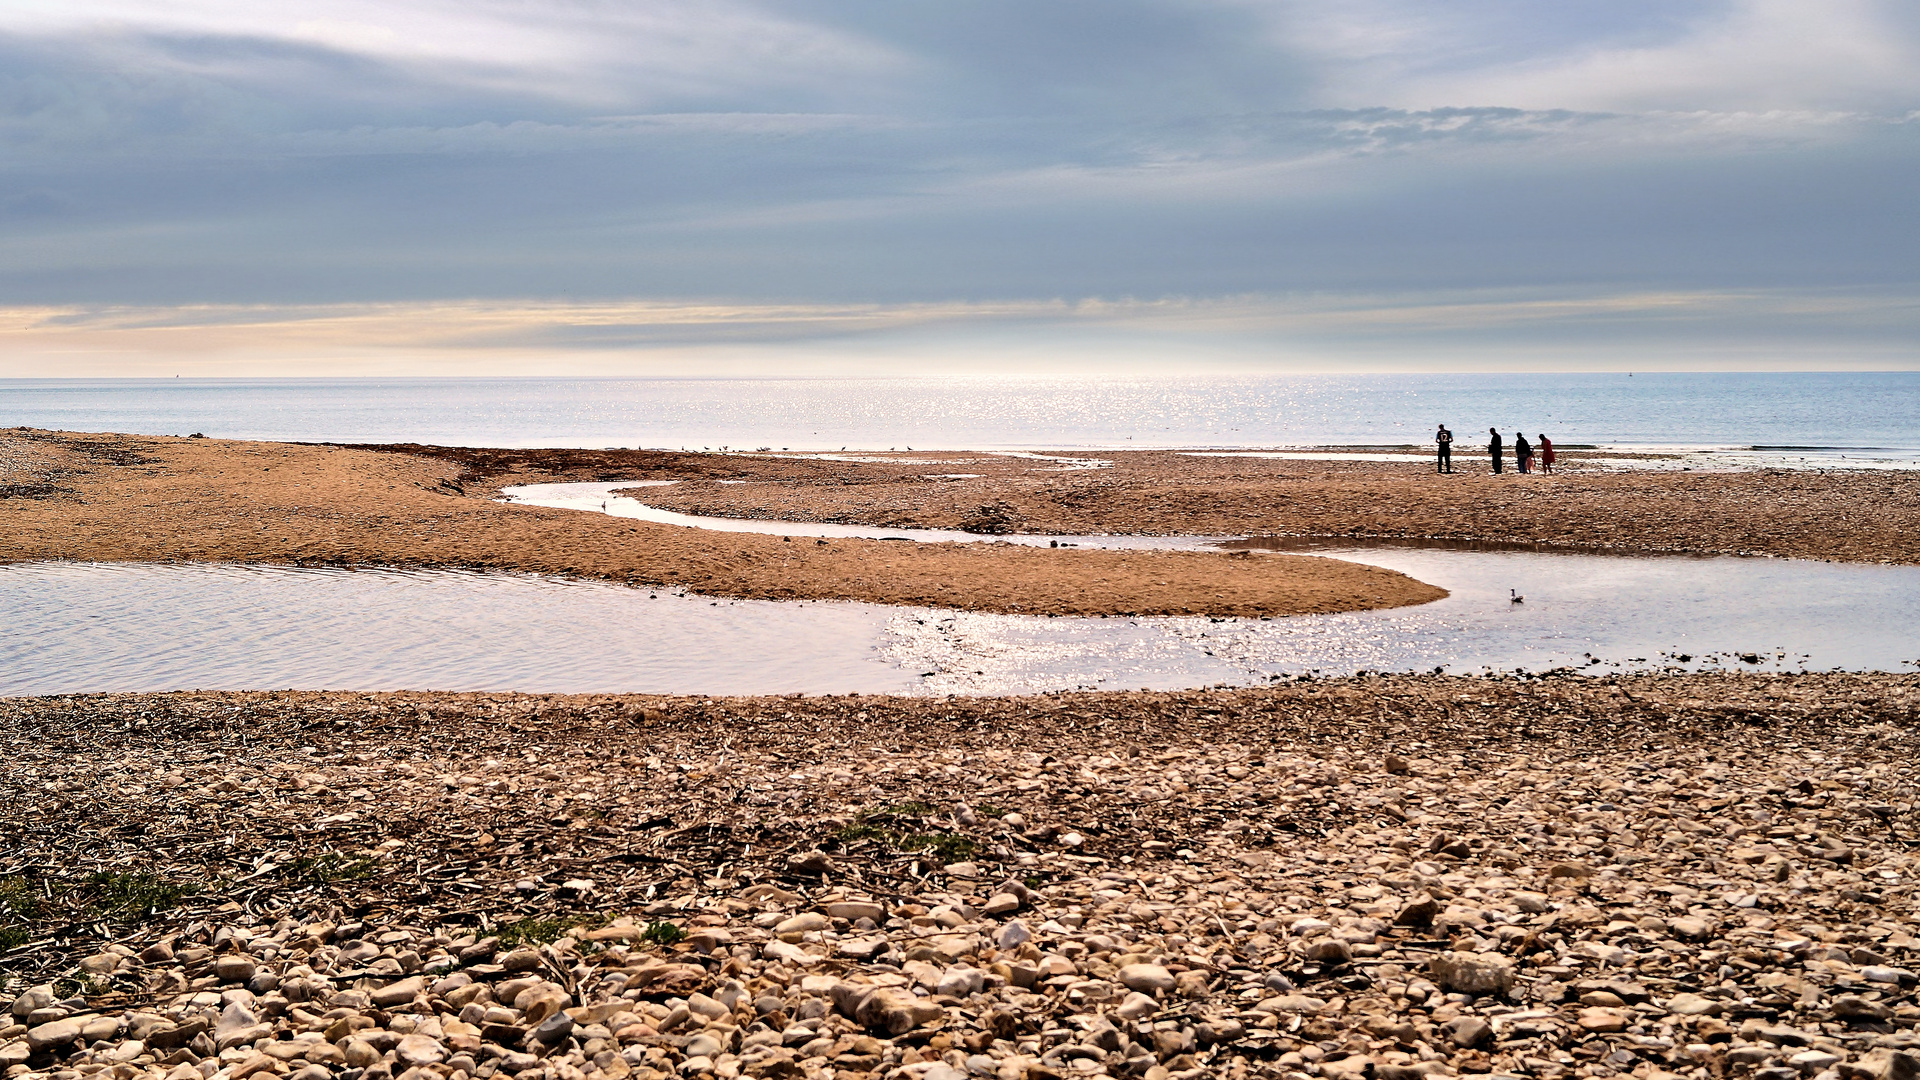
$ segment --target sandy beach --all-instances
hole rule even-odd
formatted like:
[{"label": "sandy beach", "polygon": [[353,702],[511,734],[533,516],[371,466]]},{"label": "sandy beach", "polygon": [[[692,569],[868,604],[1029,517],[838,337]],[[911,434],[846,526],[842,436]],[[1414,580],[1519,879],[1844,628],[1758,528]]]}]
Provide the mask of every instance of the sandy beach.
[{"label": "sandy beach", "polygon": [[[1070,615],[1195,613],[1260,617],[1398,606],[1434,600],[1444,592],[1390,571],[1311,557],[1170,552],[1059,551],[991,544],[929,545],[875,541],[795,541],[655,525],[571,511],[502,505],[493,498],[500,483],[531,477],[641,479],[663,470],[721,476],[740,467],[727,457],[632,454],[610,460],[563,451],[542,452],[518,471],[478,476],[457,457],[322,446],[192,439],[15,432],[3,436],[11,464],[4,483],[24,493],[0,500],[0,559],[283,563],[516,570],[692,590],[715,596],[780,600],[855,600],[988,611]],[[823,475],[819,464],[795,463],[794,471]]]}]

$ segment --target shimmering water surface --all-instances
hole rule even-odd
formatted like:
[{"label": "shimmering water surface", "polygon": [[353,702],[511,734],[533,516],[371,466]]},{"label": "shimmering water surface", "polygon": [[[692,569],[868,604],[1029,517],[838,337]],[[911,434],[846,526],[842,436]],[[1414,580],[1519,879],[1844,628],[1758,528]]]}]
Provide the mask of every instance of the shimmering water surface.
[{"label": "shimmering water surface", "polygon": [[1765,448],[1764,458],[1829,466],[1887,460],[1912,464],[1920,452],[1920,373],[1413,374],[1148,377],[978,377],[870,379],[294,379],[0,380],[0,425],[258,439],[433,443],[451,445],[773,449],[1243,447],[1424,444],[1437,422],[1449,423],[1467,447],[1489,427],[1547,433],[1561,444]]},{"label": "shimmering water surface", "polygon": [[1595,672],[1662,668],[1911,670],[1920,660],[1920,568],[1740,559],[1623,558],[1514,552],[1367,550],[1338,555],[1396,569],[1452,590],[1448,599],[1412,609],[1266,620],[1179,618],[1046,619],[843,603],[795,604],[726,600],[524,575],[174,565],[17,564],[0,569],[0,695],[189,689],[400,689],[743,694],[853,692],[1004,694],[1066,689],[1253,685],[1301,672],[1539,670],[1572,666]]}]

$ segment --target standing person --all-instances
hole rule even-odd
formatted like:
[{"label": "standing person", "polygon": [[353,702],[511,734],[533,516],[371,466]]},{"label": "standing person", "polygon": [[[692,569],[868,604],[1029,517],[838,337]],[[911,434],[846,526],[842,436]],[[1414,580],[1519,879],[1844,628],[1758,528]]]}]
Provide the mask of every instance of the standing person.
[{"label": "standing person", "polygon": [[1539,433],[1538,438],[1539,454],[1541,465],[1541,473],[1546,474],[1551,474],[1555,458],[1555,453],[1552,443],[1544,433]]},{"label": "standing person", "polygon": [[1452,473],[1450,452],[1453,435],[1445,425],[1440,424],[1435,436],[1438,449],[1437,466],[1437,472],[1444,473]]},{"label": "standing person", "polygon": [[1488,450],[1491,460],[1493,474],[1498,474],[1502,472],[1502,462],[1503,440],[1495,428],[1489,428],[1490,440],[1488,444]]},{"label": "standing person", "polygon": [[1516,433],[1514,444],[1514,449],[1518,472],[1524,474],[1529,473],[1533,452],[1532,448],[1525,438],[1524,432]]}]

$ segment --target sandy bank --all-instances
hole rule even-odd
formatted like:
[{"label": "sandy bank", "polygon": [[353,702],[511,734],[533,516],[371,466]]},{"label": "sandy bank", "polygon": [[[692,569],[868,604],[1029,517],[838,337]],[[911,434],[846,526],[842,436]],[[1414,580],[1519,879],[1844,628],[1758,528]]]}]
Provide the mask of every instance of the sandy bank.
[{"label": "sandy bank", "polygon": [[[564,511],[496,504],[484,463],[442,456],[296,444],[16,431],[1,433],[0,560],[197,561],[455,567],[528,571],[688,589],[717,596],[783,600],[854,600],[987,611],[1069,615],[1197,613],[1259,617],[1398,606],[1435,600],[1444,592],[1390,571],[1307,557],[1038,550],[994,545],[922,545],[881,541],[785,542],[779,538],[720,534]],[[547,477],[613,469],[608,479],[640,478],[663,471],[699,476],[734,467],[699,455],[636,455],[597,464],[559,450],[520,465],[524,474]],[[820,464],[794,464],[796,474],[825,475]]]}]

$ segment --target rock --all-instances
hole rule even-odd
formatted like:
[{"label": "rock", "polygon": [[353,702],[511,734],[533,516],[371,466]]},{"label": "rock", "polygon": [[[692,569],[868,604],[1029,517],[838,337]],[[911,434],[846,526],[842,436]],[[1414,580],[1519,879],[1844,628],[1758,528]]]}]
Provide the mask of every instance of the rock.
[{"label": "rock", "polygon": [[1834,1017],[1840,1019],[1875,1020],[1886,1020],[1892,1018],[1892,1009],[1883,1003],[1848,994],[1833,1000],[1829,1006]]},{"label": "rock", "polygon": [[32,1052],[37,1054],[69,1045],[80,1037],[84,1022],[78,1019],[62,1019],[30,1028],[26,1033],[26,1042]]},{"label": "rock", "polygon": [[1411,927],[1429,927],[1441,910],[1439,904],[1431,895],[1422,893],[1400,908],[1394,919],[1395,925]]},{"label": "rock", "polygon": [[[418,1033],[407,1035],[400,1039],[394,1050],[397,1059],[403,1064],[415,1067],[439,1064],[448,1058],[447,1048],[437,1040]],[[571,1020],[567,1026],[571,1031]]]},{"label": "rock", "polygon": [[42,985],[23,992],[12,1002],[9,1012],[16,1021],[23,1021],[35,1011],[52,1006],[56,1001],[50,985]]},{"label": "rock", "polygon": [[1453,992],[1471,994],[1505,994],[1512,989],[1515,976],[1512,960],[1498,954],[1456,952],[1436,956],[1430,963],[1430,970],[1436,982],[1442,987]]},{"label": "rock", "polygon": [[1002,926],[995,938],[996,947],[1003,952],[1011,951],[1031,940],[1032,934],[1021,920],[1011,920]]},{"label": "rock", "polygon": [[1829,1068],[1842,1060],[1840,1056],[1824,1050],[1811,1049],[1799,1052],[1788,1058],[1787,1064],[1804,1074],[1811,1075]]},{"label": "rock", "polygon": [[1883,1048],[1879,1048],[1866,1053],[1854,1062],[1840,1063],[1836,1067],[1841,1080],[1920,1080],[1920,1053]]},{"label": "rock", "polygon": [[831,872],[834,867],[832,860],[822,851],[817,849],[792,855],[786,860],[786,867],[790,872],[810,874],[825,874]]},{"label": "rock", "polygon": [[797,940],[805,933],[821,931],[830,928],[831,924],[826,917],[818,913],[808,912],[785,919],[773,927],[776,934],[787,940]]},{"label": "rock", "polygon": [[532,1041],[544,1044],[556,1044],[568,1038],[575,1031],[575,1021],[566,1011],[557,1011],[538,1023],[529,1036]]},{"label": "rock", "polygon": [[1336,939],[1326,938],[1311,942],[1306,948],[1306,959],[1313,962],[1331,965],[1339,965],[1347,963],[1353,958],[1351,948],[1346,942]]},{"label": "rock", "polygon": [[542,959],[539,951],[529,948],[520,948],[498,957],[495,962],[506,972],[511,973],[535,971],[542,967]]},{"label": "rock", "polygon": [[897,1036],[945,1017],[945,1010],[904,990],[887,986],[877,990],[861,999],[855,1011],[854,1019],[870,1029]]},{"label": "rock", "polygon": [[877,925],[883,923],[887,917],[887,911],[883,906],[877,903],[862,901],[841,901],[828,904],[825,913],[832,918],[856,922],[863,918],[871,920]]},{"label": "rock", "polygon": [[1909,970],[1880,965],[1868,965],[1860,968],[1859,973],[1866,981],[1899,985],[1912,985],[1916,980],[1915,974]]},{"label": "rock", "polygon": [[19,1039],[13,1041],[0,1043],[0,1071],[11,1069],[14,1066],[24,1066],[31,1055],[31,1048],[26,1040]]},{"label": "rock", "polygon": [[113,953],[98,953],[82,959],[77,966],[82,970],[91,974],[100,975],[110,974],[118,968],[123,961],[123,957]]},{"label": "rock", "polygon": [[983,906],[982,910],[984,914],[991,916],[999,916],[1012,913],[1020,909],[1022,905],[1020,898],[1010,893],[1003,892],[992,895]]},{"label": "rock", "polygon": [[371,1003],[386,1009],[410,1003],[427,989],[427,980],[420,976],[412,976],[395,982],[371,992],[369,996]]},{"label": "rock", "polygon": [[1630,1020],[1627,1014],[1616,1008],[1585,1008],[1580,1011],[1577,1020],[1578,1025],[1585,1030],[1597,1033],[1615,1033],[1623,1031],[1629,1026]]},{"label": "rock", "polygon": [[1684,1016],[1707,1016],[1718,1015],[1724,1011],[1724,1004],[1718,1000],[1689,993],[1680,993],[1672,996],[1666,1003],[1666,1008],[1673,1014]]},{"label": "rock", "polygon": [[1492,1027],[1481,1018],[1470,1016],[1459,1016],[1441,1026],[1455,1045],[1465,1049],[1475,1049],[1483,1047],[1492,1041],[1494,1034]]},{"label": "rock", "polygon": [[1146,994],[1158,994],[1172,991],[1176,984],[1173,974],[1164,966],[1148,963],[1134,963],[1120,968],[1116,976],[1117,981],[1129,989]]},{"label": "rock", "polygon": [[244,955],[230,954],[218,957],[214,966],[214,974],[224,983],[244,983],[253,977],[257,969],[257,965],[253,959]]},{"label": "rock", "polygon": [[1687,940],[1700,940],[1710,936],[1714,928],[1710,923],[1703,919],[1691,916],[1683,916],[1669,921],[1669,927],[1677,937]]},{"label": "rock", "polygon": [[1114,1015],[1129,1021],[1138,1021],[1155,1014],[1160,1010],[1160,1005],[1154,998],[1138,992],[1134,992],[1127,995],[1119,1007],[1114,1010]]},{"label": "rock", "polygon": [[1408,775],[1411,771],[1411,764],[1406,758],[1394,753],[1387,753],[1383,759],[1383,770],[1390,775]]}]

